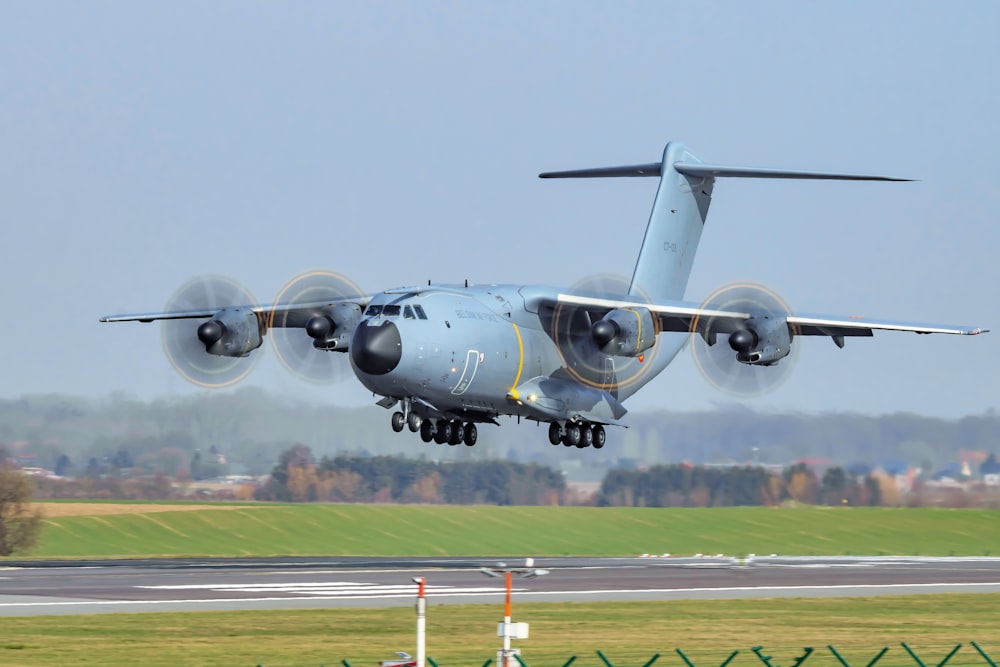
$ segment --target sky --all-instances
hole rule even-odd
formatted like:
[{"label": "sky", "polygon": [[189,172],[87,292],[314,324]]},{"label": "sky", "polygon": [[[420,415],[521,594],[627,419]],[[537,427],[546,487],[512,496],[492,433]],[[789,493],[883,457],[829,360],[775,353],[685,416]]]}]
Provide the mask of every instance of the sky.
[{"label": "sky", "polygon": [[[997,157],[1000,110],[1000,3],[870,2],[804,3],[557,2],[172,2],[0,3],[0,282],[6,302],[0,399],[46,392],[101,397],[117,391],[145,399],[202,392],[176,374],[163,354],[157,325],[100,324],[103,314],[160,310],[179,286],[197,275],[218,274],[240,281],[260,302],[269,302],[290,278],[317,267],[344,273],[369,292],[427,281],[569,285],[597,272],[631,275],[656,187],[655,179],[539,181],[541,171],[658,161],[667,140],[683,141],[706,162],[880,174],[918,179],[912,183],[801,182],[726,179],[719,182],[685,298],[698,303],[720,285],[749,279],[775,290],[797,311],[1000,328]],[[975,338],[885,333],[837,349],[829,339],[798,340],[795,368],[783,385],[760,397],[737,400],[705,383],[687,351],[626,406],[632,409],[697,410],[736,404],[767,411],[890,413],[900,411],[952,418],[994,410],[1000,397],[1000,331]],[[375,400],[357,381],[315,385],[288,374],[267,348],[245,384],[323,403],[364,406]]]}]

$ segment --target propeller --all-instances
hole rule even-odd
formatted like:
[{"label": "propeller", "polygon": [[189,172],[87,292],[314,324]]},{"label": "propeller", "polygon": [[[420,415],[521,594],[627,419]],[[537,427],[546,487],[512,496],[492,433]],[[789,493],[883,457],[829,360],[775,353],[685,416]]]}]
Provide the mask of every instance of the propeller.
[{"label": "propeller", "polygon": [[[172,366],[186,379],[196,385],[208,388],[219,388],[237,383],[249,374],[256,362],[256,355],[251,354],[249,358],[211,355],[205,350],[221,340],[226,333],[225,325],[215,319],[192,319],[164,320],[162,326],[162,339],[165,352]],[[192,279],[177,290],[168,301],[165,308],[167,312],[189,310],[220,311],[230,306],[248,310],[257,303],[251,293],[232,279],[216,275],[207,275]]]},{"label": "propeller", "polygon": [[[607,391],[616,396],[619,389],[637,381],[652,367],[648,362],[656,352],[655,346],[639,357],[616,356],[606,353],[607,347],[620,333],[618,325],[614,322],[601,319],[604,313],[600,310],[569,304],[560,304],[554,309],[549,326],[549,334],[556,343],[567,371],[574,379],[586,385]],[[643,303],[649,300],[642,294],[628,294],[630,279],[614,274],[597,274],[578,281],[567,290],[570,295],[620,300]]]},{"label": "propeller", "polygon": [[[269,314],[269,331],[276,354],[283,365],[296,376],[314,383],[331,383],[351,375],[350,363],[346,354],[339,353],[346,350],[346,337],[335,343],[330,338],[349,331],[337,331],[337,320],[350,315],[353,307],[337,306],[337,302],[352,300],[360,303],[363,295],[362,290],[352,281],[341,274],[325,270],[312,270],[296,276],[280,290],[275,300],[276,309]],[[302,305],[306,310],[285,311],[279,306]]]},{"label": "propeller", "polygon": [[[789,356],[771,365],[746,364],[737,360],[738,355],[745,358],[759,344],[758,332],[750,326],[734,328],[731,321],[712,317],[702,317],[692,320],[691,331],[695,334],[691,347],[696,366],[708,382],[721,391],[740,397],[753,397],[773,389],[786,379],[793,365],[796,348],[793,344]],[[791,312],[788,305],[772,290],[755,283],[740,282],[723,286],[711,294],[700,306],[704,309],[749,313],[764,322],[779,322]],[[715,341],[711,346],[706,339]]]}]

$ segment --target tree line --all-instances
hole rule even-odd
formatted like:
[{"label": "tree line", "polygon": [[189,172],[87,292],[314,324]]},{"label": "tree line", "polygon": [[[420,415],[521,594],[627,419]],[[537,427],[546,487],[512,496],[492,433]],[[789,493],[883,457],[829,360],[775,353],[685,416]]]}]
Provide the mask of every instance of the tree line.
[{"label": "tree line", "polygon": [[[845,468],[861,461],[873,465],[896,462],[919,466],[928,476],[959,460],[960,450],[995,452],[1000,441],[1000,414],[993,411],[950,421],[903,413],[876,416],[852,414],[774,414],[732,406],[719,410],[684,413],[662,411],[630,413],[628,429],[614,429],[607,447],[599,451],[547,446],[544,428],[505,421],[503,428],[482,430],[479,446],[452,448],[404,442],[387,427],[387,413],[379,407],[347,409],[298,401],[251,387],[236,390],[142,401],[120,394],[97,399],[49,394],[0,400],[0,445],[12,457],[68,477],[95,477],[149,475],[200,478],[223,474],[266,475],[282,452],[295,443],[308,443],[318,456],[353,455],[367,457],[404,455],[447,461],[480,461],[490,458],[547,465],[567,472],[570,479],[599,479],[608,470],[687,461],[696,464],[758,461],[780,465],[807,458],[823,458]],[[225,460],[211,456],[213,448]]]},{"label": "tree line", "polygon": [[866,506],[881,505],[884,499],[898,497],[886,492],[895,487],[895,482],[885,475],[852,476],[839,467],[828,468],[821,478],[808,466],[800,464],[786,468],[780,475],[770,472],[762,467],[743,466],[725,467],[706,467],[674,464],[654,466],[644,470],[612,470],[605,476],[595,500],[598,506],[666,507],[714,507],[759,505],[772,506],[791,501],[807,504]]},{"label": "tree line", "polygon": [[351,502],[518,505],[560,505],[565,501],[566,483],[561,473],[549,467],[505,461],[473,461],[437,462],[386,456],[365,457],[351,456],[323,457],[317,463],[309,447],[299,444],[283,452],[266,482],[257,488],[254,497],[259,500],[294,502]]}]

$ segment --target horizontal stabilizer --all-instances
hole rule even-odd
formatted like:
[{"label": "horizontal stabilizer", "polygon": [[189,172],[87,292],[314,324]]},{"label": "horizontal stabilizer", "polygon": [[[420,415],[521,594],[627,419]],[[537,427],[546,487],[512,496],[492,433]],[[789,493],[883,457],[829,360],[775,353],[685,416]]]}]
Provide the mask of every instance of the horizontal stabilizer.
[{"label": "horizontal stabilizer", "polygon": [[864,181],[894,181],[908,182],[914,179],[897,178],[881,176],[777,169],[727,166],[693,163],[676,162],[673,166],[676,171],[689,176],[698,177],[729,177],[752,178],[793,179],[843,180]]},{"label": "horizontal stabilizer", "polygon": [[[678,173],[697,178],[711,177],[716,178],[726,177],[745,178],[874,181],[908,182],[915,179],[900,178],[872,175],[763,168],[715,165],[687,162],[675,162],[671,165]],[[646,164],[547,172],[539,174],[539,178],[594,178],[617,177],[660,177],[662,172],[662,166],[659,162]]]},{"label": "horizontal stabilizer", "polygon": [[661,163],[648,163],[650,164],[597,168],[563,171],[546,172],[539,174],[539,178],[590,178],[613,177],[659,177],[661,173]]}]

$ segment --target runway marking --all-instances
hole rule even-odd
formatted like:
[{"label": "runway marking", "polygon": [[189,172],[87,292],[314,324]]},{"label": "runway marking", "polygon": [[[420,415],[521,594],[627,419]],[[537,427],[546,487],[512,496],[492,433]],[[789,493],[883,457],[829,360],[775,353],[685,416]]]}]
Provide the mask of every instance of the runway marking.
[{"label": "runway marking", "polygon": [[[788,592],[856,589],[861,590],[926,589],[970,589],[970,593],[985,588],[1000,590],[1000,582],[960,583],[944,583],[832,585],[826,586],[787,586],[741,587],[650,589],[613,589],[578,591],[517,591],[519,596],[563,596],[609,594],[653,594],[747,592]],[[413,590],[405,592],[373,592],[360,594],[326,595],[303,597],[270,597],[148,600],[80,600],[41,602],[0,602],[0,608],[22,607],[131,606],[147,605],[156,606],[179,604],[191,605],[208,604],[237,604],[255,602],[286,602],[298,600],[327,600],[413,598]],[[485,594],[502,594],[501,588],[478,592],[472,589],[454,589],[435,592],[432,597],[479,597]]]},{"label": "runway marking", "polygon": [[[135,588],[158,590],[209,590],[217,592],[248,593],[284,593],[317,597],[327,597],[333,599],[342,597],[349,598],[391,596],[405,597],[414,595],[414,584],[388,584],[345,582],[303,582],[299,583],[258,583],[220,584],[194,584],[135,586]],[[505,589],[497,587],[459,587],[436,585],[427,585],[426,589],[430,595],[481,594],[502,593]]]}]

